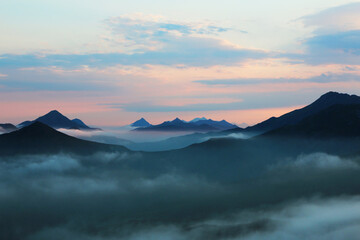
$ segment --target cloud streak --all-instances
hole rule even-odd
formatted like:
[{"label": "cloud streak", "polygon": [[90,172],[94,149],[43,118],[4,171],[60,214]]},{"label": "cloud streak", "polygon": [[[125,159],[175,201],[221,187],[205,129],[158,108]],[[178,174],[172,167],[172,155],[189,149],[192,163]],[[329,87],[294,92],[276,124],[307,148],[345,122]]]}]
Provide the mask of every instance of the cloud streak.
[{"label": "cloud streak", "polygon": [[122,48],[123,52],[115,51],[108,53],[68,54],[37,54],[17,55],[5,54],[0,56],[0,63],[3,68],[42,67],[56,66],[67,68],[73,68],[85,65],[92,67],[99,67],[112,66],[117,64],[128,65],[141,65],[148,64],[201,66],[224,65],[233,65],[251,59],[260,59],[268,57],[269,53],[262,50],[241,48],[235,45],[216,37],[218,35],[225,32],[231,31],[231,28],[221,27],[206,22],[200,23],[189,23],[169,21],[161,17],[149,15],[137,14],[139,15],[126,15],[107,19],[104,22],[109,31],[109,35],[103,39],[118,48]]},{"label": "cloud streak", "polygon": [[129,47],[133,46],[134,49],[140,50],[153,49],[161,46],[162,43],[167,42],[174,37],[185,37],[197,35],[217,35],[231,30],[231,28],[220,27],[210,23],[205,22],[201,23],[191,23],[170,21],[161,16],[138,14],[134,14],[132,15],[126,15],[110,18],[104,21],[115,38],[106,40],[113,41],[117,44],[123,44]]},{"label": "cloud streak", "polygon": [[359,41],[360,37],[359,33],[360,27],[360,18],[358,13],[360,10],[360,3],[352,3],[323,10],[315,14],[305,16],[299,19],[304,23],[305,27],[310,27],[314,29],[313,36],[306,39],[302,42],[306,49],[304,54],[286,54],[286,56],[295,59],[301,59],[308,64],[314,65],[329,64],[346,64],[357,65],[360,59],[360,50]]},{"label": "cloud streak", "polygon": [[284,83],[302,83],[306,82],[315,83],[329,83],[349,81],[360,81],[360,76],[356,74],[340,74],[328,73],[317,76],[306,78],[251,78],[229,79],[225,79],[203,80],[197,80],[192,82],[208,85],[221,85],[225,86],[242,85],[263,84]]}]

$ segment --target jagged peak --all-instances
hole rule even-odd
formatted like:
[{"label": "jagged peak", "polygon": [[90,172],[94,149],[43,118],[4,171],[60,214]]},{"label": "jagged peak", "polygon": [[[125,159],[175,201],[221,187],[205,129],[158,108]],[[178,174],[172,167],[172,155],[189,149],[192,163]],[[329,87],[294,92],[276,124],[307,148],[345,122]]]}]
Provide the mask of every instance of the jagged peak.
[{"label": "jagged peak", "polygon": [[45,115],[64,115],[62,114],[57,110],[52,110]]},{"label": "jagged peak", "polygon": [[348,101],[359,100],[360,98],[359,96],[355,95],[350,95],[346,93],[341,93],[333,91],[330,91],[320,96],[314,103],[321,103],[319,102],[329,103],[345,101],[347,102]]},{"label": "jagged peak", "polygon": [[177,117],[178,118],[176,118],[171,122],[181,122],[179,121],[183,122],[184,122],[184,121]]},{"label": "jagged peak", "polygon": [[49,126],[45,124],[40,122],[41,121],[35,121],[35,122],[31,124],[20,129],[21,130],[15,131],[20,133],[22,132],[26,133],[35,132],[33,133],[40,132],[57,132],[56,130]]}]

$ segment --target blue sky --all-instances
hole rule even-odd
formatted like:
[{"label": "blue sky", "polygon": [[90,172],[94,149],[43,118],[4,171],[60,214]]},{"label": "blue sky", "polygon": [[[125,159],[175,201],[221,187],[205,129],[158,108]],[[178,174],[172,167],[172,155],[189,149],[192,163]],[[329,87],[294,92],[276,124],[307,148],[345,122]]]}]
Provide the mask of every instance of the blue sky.
[{"label": "blue sky", "polygon": [[123,1],[81,1],[44,1],[39,0],[27,1],[13,0],[0,3],[0,111],[8,113],[2,121],[19,122],[25,118],[31,118],[56,108],[68,115],[81,117],[93,124],[117,125],[126,123],[144,116],[155,122],[178,116],[188,119],[203,116],[219,119],[226,118],[230,121],[239,123],[246,122],[251,124],[273,115],[277,115],[309,103],[322,93],[331,90],[360,94],[360,56],[360,1],[325,1],[319,0],[307,1],[268,1],[262,0],[248,1],[236,0],[214,1],[147,1],[143,0]]}]

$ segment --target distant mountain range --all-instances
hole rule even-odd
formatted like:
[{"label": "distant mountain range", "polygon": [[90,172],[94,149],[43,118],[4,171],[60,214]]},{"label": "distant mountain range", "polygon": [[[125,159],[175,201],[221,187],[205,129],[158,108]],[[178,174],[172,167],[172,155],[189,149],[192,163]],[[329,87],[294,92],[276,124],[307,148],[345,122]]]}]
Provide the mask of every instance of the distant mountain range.
[{"label": "distant mountain range", "polygon": [[26,121],[19,124],[18,127],[23,127],[28,126],[36,122],[40,122],[49,126],[56,129],[64,128],[65,129],[89,130],[100,130],[97,128],[92,128],[88,126],[82,121],[79,119],[75,119],[71,120],[56,110],[54,110],[32,121]]},{"label": "distant mountain range", "polygon": [[[305,131],[305,126],[319,126],[307,131],[313,133],[313,134],[326,126],[329,134],[335,131],[335,128],[339,128],[339,131],[350,123],[348,123],[339,121],[342,120],[346,120],[341,118],[341,112],[353,110],[352,115],[354,122],[356,113],[357,104],[360,104],[360,97],[355,95],[351,95],[334,92],[328,92],[306,107],[290,112],[277,118],[273,117],[256,125],[245,128],[234,128],[227,130],[208,133],[197,133],[171,138],[157,142],[137,143],[132,143],[126,146],[130,148],[130,149],[150,151],[160,151],[177,149],[186,147],[192,144],[204,142],[212,138],[217,138],[221,137],[234,136],[241,138],[247,138],[274,131],[275,135],[277,128],[284,135],[288,134],[300,135],[300,133]],[[321,122],[317,118],[326,112],[322,113],[318,116],[319,113],[327,109],[334,115],[330,115]],[[307,118],[314,116],[314,119],[308,120],[305,125],[300,127],[296,125]],[[348,131],[353,131],[356,135],[356,127],[348,127]],[[347,116],[351,112],[344,112],[343,114]],[[325,136],[325,129],[322,134],[317,134],[318,136],[322,135]],[[284,131],[291,131],[291,134],[289,134]],[[333,110],[330,109],[334,106]],[[334,121],[338,118],[337,122]]]},{"label": "distant mountain range", "polygon": [[193,131],[204,132],[219,131],[237,128],[237,126],[233,124],[231,124],[224,120],[220,121],[215,121],[211,119],[201,118],[197,118],[188,122],[185,121],[178,118],[175,119],[171,121],[166,121],[158,125],[150,125],[146,127],[141,127],[134,130],[139,131]]},{"label": "distant mountain range", "polygon": [[[249,136],[260,135],[259,138],[272,138],[285,137],[288,139],[292,137],[305,139],[310,138],[326,139],[327,138],[352,138],[360,136],[360,97],[352,95],[331,92],[322,96],[313,103],[301,109],[290,112],[278,118],[271,118],[254,126],[245,129],[239,128],[234,128],[223,131],[219,131],[215,124],[222,124],[224,121],[214,121],[206,119],[198,119],[195,121],[186,122],[177,118],[177,119],[157,125],[135,129],[138,131],[186,131],[190,130],[207,132],[205,133],[199,133],[176,137],[157,142],[147,143],[136,143],[123,141],[124,145],[129,148],[135,150],[157,151],[168,150],[183,148],[195,143],[198,144],[213,138],[224,138],[236,134],[240,138],[244,137],[239,135]],[[31,138],[39,143],[33,142],[33,147],[39,151],[43,147],[36,145],[42,142],[35,139],[41,135],[45,144],[46,135],[41,131],[32,131],[30,134],[25,127],[23,129],[7,134],[0,135],[4,139],[10,136],[17,136],[16,140],[10,141],[9,139],[0,141],[3,148],[14,148],[23,149],[22,143],[28,141],[31,142]],[[85,127],[78,121],[72,121],[55,111],[53,111],[39,119],[45,121],[45,124],[54,128],[62,128],[67,127],[71,129],[80,129]],[[71,125],[59,125],[59,119],[50,116],[58,116],[67,123],[71,122]],[[15,131],[16,126],[5,125]],[[21,133],[27,133],[25,141]],[[61,145],[68,140],[63,140],[63,142],[55,143]],[[39,130],[39,122],[34,122],[36,127],[37,125]],[[213,125],[206,124],[203,122],[211,122]],[[227,122],[223,124],[230,127]],[[260,130],[266,132],[259,134]],[[29,123],[29,128],[34,125]],[[54,132],[48,131],[54,136]],[[259,131],[254,134],[255,129]],[[108,138],[107,142],[112,142]],[[76,123],[76,127],[72,125]]]}]

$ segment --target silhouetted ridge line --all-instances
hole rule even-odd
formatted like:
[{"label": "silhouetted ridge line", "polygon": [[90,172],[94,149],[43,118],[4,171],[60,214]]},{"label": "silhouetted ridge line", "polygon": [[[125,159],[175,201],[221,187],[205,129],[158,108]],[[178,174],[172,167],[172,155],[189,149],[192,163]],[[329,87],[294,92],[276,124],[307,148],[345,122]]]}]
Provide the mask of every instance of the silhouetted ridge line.
[{"label": "silhouetted ridge line", "polygon": [[247,133],[253,135],[258,135],[275,129],[289,125],[293,125],[299,122],[305,118],[317,113],[327,108],[337,104],[345,104],[343,105],[352,104],[360,104],[360,97],[355,95],[351,95],[342,93],[332,92],[328,92],[309,105],[303,108],[295,110],[291,112],[285,114],[277,118],[275,117],[270,118],[267,120],[253,126],[248,127],[243,130],[239,129],[238,131]]},{"label": "silhouetted ridge line", "polygon": [[13,132],[1,135],[0,136],[0,155],[34,154],[46,154],[67,153],[88,154],[92,154],[99,151],[129,151],[125,148],[120,146],[103,144],[82,140],[69,136],[54,129],[43,123],[37,121],[30,125]]}]

